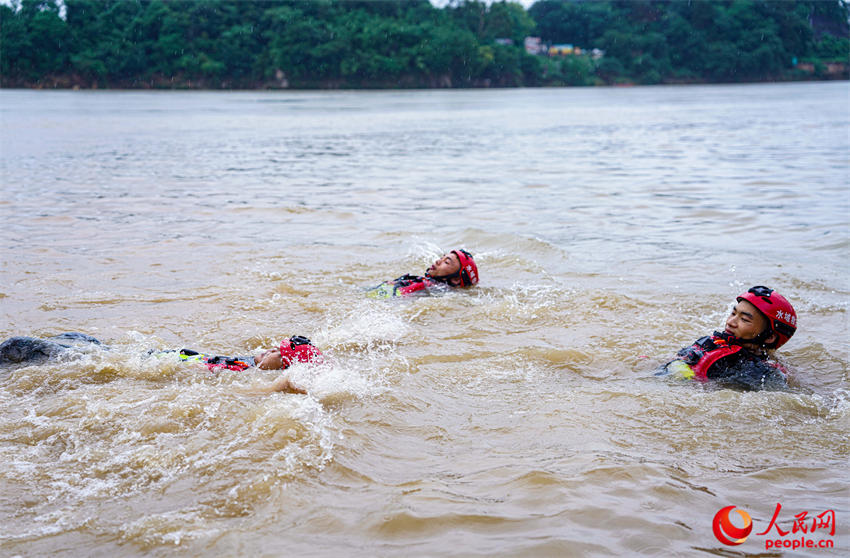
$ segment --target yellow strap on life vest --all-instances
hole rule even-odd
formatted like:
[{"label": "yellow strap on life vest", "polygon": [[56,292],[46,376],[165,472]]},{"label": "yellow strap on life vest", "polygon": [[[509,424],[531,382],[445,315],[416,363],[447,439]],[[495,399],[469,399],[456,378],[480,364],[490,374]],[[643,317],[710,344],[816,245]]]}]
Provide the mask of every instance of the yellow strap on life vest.
[{"label": "yellow strap on life vest", "polygon": [[179,353],[180,358],[182,361],[203,362],[203,360],[206,355],[202,354],[191,355],[187,355],[182,353]]},{"label": "yellow strap on life vest", "polygon": [[372,298],[381,299],[391,298],[396,295],[394,285],[387,283],[383,283],[367,291],[367,296]]}]

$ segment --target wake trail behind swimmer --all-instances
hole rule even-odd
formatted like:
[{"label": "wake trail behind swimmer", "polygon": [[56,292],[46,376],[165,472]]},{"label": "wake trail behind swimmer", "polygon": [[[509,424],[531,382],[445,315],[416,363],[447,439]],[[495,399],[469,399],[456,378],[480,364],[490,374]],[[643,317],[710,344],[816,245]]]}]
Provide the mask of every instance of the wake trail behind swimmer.
[{"label": "wake trail behind swimmer", "polygon": [[[318,364],[324,363],[324,357],[320,350],[307,338],[302,336],[294,336],[283,339],[278,348],[266,350],[258,356],[232,357],[228,356],[210,355],[189,349],[173,350],[153,350],[148,352],[146,356],[160,356],[173,353],[177,353],[182,361],[203,363],[210,371],[228,370],[243,371],[253,367],[263,370],[285,370],[296,362]],[[76,353],[82,354],[86,347],[97,346],[108,349],[101,341],[91,336],[76,332],[69,332],[43,339],[23,336],[12,337],[0,344],[0,366],[15,365],[35,365]],[[295,393],[306,393],[305,389],[295,386],[287,376],[281,376],[265,388],[261,388],[259,392],[285,391]]]},{"label": "wake trail behind swimmer", "polygon": [[85,348],[86,345],[95,345],[108,348],[97,339],[91,336],[77,332],[67,332],[44,339],[22,336],[11,337],[0,344],[0,365],[28,363],[34,364],[39,363],[55,358],[69,350]]}]

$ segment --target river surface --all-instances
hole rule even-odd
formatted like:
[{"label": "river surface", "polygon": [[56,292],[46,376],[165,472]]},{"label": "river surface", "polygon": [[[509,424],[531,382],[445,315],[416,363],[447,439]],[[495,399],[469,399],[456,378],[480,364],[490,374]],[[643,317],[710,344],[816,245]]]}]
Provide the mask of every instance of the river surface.
[{"label": "river surface", "polygon": [[[850,87],[847,82],[720,86],[374,92],[242,92],[0,91],[0,231],[0,337],[84,331],[109,344],[72,360],[0,370],[0,556],[764,556],[767,539],[833,541],[834,549],[781,550],[791,557],[850,553],[850,320]],[[652,375],[681,347],[721,327],[733,298],[753,284],[771,285],[792,300],[799,317],[799,332],[776,354],[789,370],[788,392],[737,392]],[[251,394],[275,372],[213,373],[170,357],[145,358],[149,349],[187,347],[223,354],[246,354],[294,333],[309,336],[330,358],[325,367],[294,366],[290,373],[310,394]],[[385,301],[364,297],[364,288],[408,272],[421,273],[440,253],[461,246],[474,253],[482,278],[478,287],[437,296]],[[751,514],[755,529],[741,546],[725,546],[711,533],[714,514],[730,504]],[[831,509],[835,530],[791,531],[797,514],[810,519]]]}]

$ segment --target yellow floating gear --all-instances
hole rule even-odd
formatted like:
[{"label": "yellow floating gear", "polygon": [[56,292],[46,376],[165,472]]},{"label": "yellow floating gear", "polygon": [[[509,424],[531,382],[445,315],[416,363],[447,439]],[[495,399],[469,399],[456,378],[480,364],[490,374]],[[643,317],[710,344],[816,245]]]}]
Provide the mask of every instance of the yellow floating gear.
[{"label": "yellow floating gear", "polygon": [[666,368],[673,375],[686,379],[693,379],[695,376],[695,372],[688,364],[681,360],[676,360],[669,363]]}]

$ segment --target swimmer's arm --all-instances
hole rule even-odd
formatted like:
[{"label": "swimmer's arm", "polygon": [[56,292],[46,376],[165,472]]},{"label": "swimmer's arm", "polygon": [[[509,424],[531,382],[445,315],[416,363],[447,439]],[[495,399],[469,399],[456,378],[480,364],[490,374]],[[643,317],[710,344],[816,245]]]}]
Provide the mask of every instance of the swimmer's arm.
[{"label": "swimmer's arm", "polygon": [[269,394],[279,392],[303,394],[307,394],[307,391],[293,384],[289,377],[285,375],[282,375],[274,380],[274,381],[257,386],[253,386],[246,392],[253,395],[258,395]]},{"label": "swimmer's arm", "polygon": [[279,391],[289,393],[307,394],[307,391],[295,385],[288,376],[282,375],[273,381],[269,386],[271,392],[277,392]]}]

